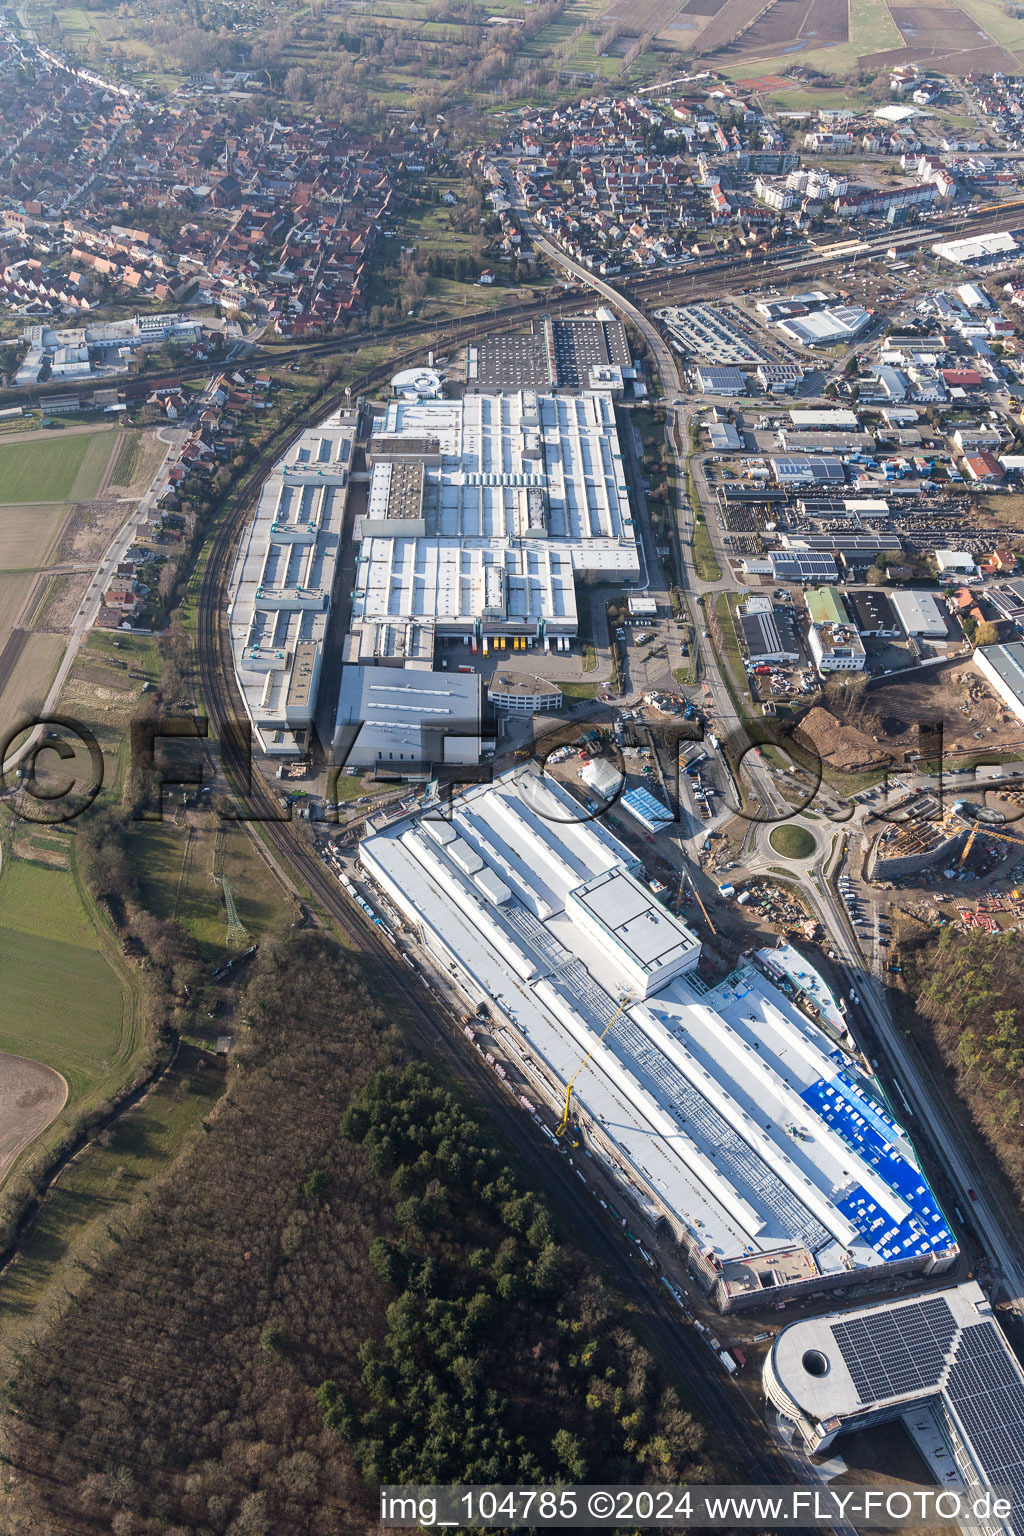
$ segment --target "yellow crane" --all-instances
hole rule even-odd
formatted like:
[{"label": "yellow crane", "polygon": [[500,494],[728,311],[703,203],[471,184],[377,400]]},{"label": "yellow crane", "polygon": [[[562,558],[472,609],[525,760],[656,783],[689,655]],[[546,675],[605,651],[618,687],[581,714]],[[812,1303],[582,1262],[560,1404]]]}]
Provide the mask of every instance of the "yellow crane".
[{"label": "yellow crane", "polygon": [[678,915],[682,901],[684,879],[687,881],[712,934],[717,935],[717,931],[698,893],[695,882],[686,868],[686,858],[680,836],[679,847],[681,864],[679,884],[675,901],[674,912]]},{"label": "yellow crane", "polygon": [[717,935],[717,931],[703,903],[697,890],[695,882],[691,879],[690,882],[691,888],[706,922],[712,934]]},{"label": "yellow crane", "polygon": [[582,1059],[566,1085],[565,1099],[562,1119],[555,1132],[558,1137],[563,1137],[567,1129],[574,1083],[579,1074],[590,1061],[597,1044],[603,1040],[619,1017],[634,1000],[630,995],[622,1000],[595,1043]]},{"label": "yellow crane", "polygon": [[969,837],[959,860],[959,864],[963,864],[966,859],[976,837],[980,835],[984,838],[992,838],[1010,843],[1024,848],[1024,839],[999,831],[987,824],[979,824],[972,825]]}]

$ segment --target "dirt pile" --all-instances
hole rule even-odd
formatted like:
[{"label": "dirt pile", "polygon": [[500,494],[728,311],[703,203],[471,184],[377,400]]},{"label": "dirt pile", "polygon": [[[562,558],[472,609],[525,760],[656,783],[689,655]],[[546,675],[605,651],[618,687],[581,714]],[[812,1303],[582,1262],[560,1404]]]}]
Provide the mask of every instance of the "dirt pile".
[{"label": "dirt pile", "polygon": [[890,753],[862,731],[842,723],[825,708],[816,705],[801,718],[797,730],[797,740],[810,742],[821,758],[830,768],[852,772],[866,771],[881,766],[890,760]]}]

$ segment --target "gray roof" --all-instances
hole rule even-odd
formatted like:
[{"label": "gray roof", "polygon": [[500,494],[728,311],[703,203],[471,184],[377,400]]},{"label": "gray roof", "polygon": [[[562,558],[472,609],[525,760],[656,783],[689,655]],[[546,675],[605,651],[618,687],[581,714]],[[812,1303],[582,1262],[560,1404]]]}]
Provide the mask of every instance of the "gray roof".
[{"label": "gray roof", "polygon": [[[472,762],[477,760],[480,722],[481,679],[478,674],[369,666],[344,666],[342,672],[335,736],[335,759],[353,767],[416,766],[463,758],[469,750]],[[461,749],[456,737],[472,737]]]}]

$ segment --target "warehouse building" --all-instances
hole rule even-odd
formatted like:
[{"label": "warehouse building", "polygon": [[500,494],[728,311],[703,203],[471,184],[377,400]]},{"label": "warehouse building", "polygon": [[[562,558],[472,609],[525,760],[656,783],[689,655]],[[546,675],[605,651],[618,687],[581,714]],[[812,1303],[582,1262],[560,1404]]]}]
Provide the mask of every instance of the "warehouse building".
[{"label": "warehouse building", "polygon": [[[583,808],[565,787],[527,765],[456,796],[444,820],[428,809],[400,818],[360,843],[360,866],[473,1004],[486,1003],[495,1031],[555,1113],[573,1080],[572,1117],[594,1158],[623,1183],[623,1202],[684,1246],[691,1269],[723,1311],[913,1273],[941,1273],[954,1262],[958,1249],[903,1130],[874,1098],[871,1082],[849,1055],[779,988],[789,969],[776,950],[761,951],[713,987],[697,973],[701,944],[688,927],[653,897],[636,858],[601,822],[580,819]],[[799,975],[813,970],[795,951],[791,965]],[[828,993],[819,976],[808,993]]]},{"label": "warehouse building", "polygon": [[846,480],[845,470],[841,460],[831,456],[810,457],[805,455],[793,455],[785,457],[772,457],[769,462],[779,485],[844,485]]},{"label": "warehouse building", "polygon": [[937,640],[944,639],[947,634],[946,618],[936,597],[928,592],[909,589],[891,593],[891,601],[904,632],[910,637]]},{"label": "warehouse building", "polygon": [[754,664],[779,663],[795,663],[799,658],[799,650],[796,645],[791,626],[786,620],[786,636],[784,640],[780,621],[782,615],[777,616],[770,602],[761,605],[761,599],[749,599],[745,610],[739,616],[744,645],[748,659]]},{"label": "warehouse building", "polygon": [[857,625],[861,637],[884,638],[897,638],[901,632],[894,610],[887,594],[876,589],[856,590],[846,592],[846,604]]},{"label": "warehouse building", "polygon": [[[838,567],[833,556],[819,552],[785,549],[768,551],[768,557],[775,581],[819,582],[834,583],[838,576]],[[745,562],[745,566],[749,567],[749,562]]]},{"label": "warehouse building", "polygon": [[478,674],[414,669],[393,670],[374,666],[343,666],[334,740],[334,761],[360,771],[413,779],[430,778],[436,765],[476,765],[480,758],[481,679]]},{"label": "warehouse building", "polygon": [[1008,643],[978,647],[974,652],[973,660],[978,669],[1015,716],[1024,723],[1024,642],[1014,641]]},{"label": "warehouse building", "polygon": [[746,393],[746,377],[740,368],[725,366],[706,366],[696,368],[694,375],[698,387],[703,393],[727,396],[732,396]]},{"label": "warehouse building", "polygon": [[820,1455],[842,1434],[888,1422],[903,1421],[938,1485],[965,1494],[972,1500],[991,1490],[1008,1496],[1012,1507],[1010,1518],[981,1517],[970,1527],[991,1536],[1024,1536],[1024,1374],[1000,1327],[990,1301],[975,1280],[922,1297],[888,1297],[884,1303],[796,1322],[782,1329],[772,1345],[762,1370],[766,1399],[798,1430],[809,1452]]},{"label": "warehouse building", "polygon": [[640,559],[612,402],[609,395],[553,396],[525,390],[505,395],[473,394],[456,401],[392,401],[370,448],[369,508],[355,534],[360,541],[353,605],[353,660],[375,650],[381,627],[416,627],[427,634],[486,642],[489,636],[573,637],[577,630],[575,577],[589,575],[628,585],[640,576]]},{"label": "warehouse building", "polygon": [[736,427],[730,423],[713,423],[708,426],[709,444],[711,449],[718,452],[737,451],[743,449],[743,437]]},{"label": "warehouse building", "polygon": [[801,432],[836,431],[843,432],[857,432],[861,430],[858,416],[854,411],[846,408],[833,408],[829,409],[791,409],[788,413],[792,429]]},{"label": "warehouse building", "polygon": [[851,342],[871,324],[872,314],[858,305],[839,305],[834,307],[777,321],[778,327],[787,338],[798,345],[811,348],[822,348]]},{"label": "warehouse building", "polygon": [[1013,235],[1008,232],[991,232],[950,241],[937,243],[930,246],[933,253],[954,264],[979,268],[1003,265],[1017,254],[1019,247]]},{"label": "warehouse building", "polygon": [[357,414],[339,410],[318,427],[308,429],[286,450],[263,485],[254,519],[245,530],[233,571],[228,609],[235,675],[260,748],[270,755],[296,755],[307,751],[315,713],[326,634],[342,534]]}]

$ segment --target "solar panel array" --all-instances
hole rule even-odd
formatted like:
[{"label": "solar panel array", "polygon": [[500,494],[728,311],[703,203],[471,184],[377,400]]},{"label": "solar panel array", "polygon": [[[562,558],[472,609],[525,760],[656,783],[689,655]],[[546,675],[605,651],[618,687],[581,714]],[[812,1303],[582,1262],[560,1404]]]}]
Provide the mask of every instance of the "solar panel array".
[{"label": "solar panel array", "polygon": [[[996,1323],[987,1320],[962,1329],[954,1363],[949,1372],[944,1391],[988,1487],[1008,1490],[1012,1494],[1015,1510],[1024,1512],[1024,1385]],[[1016,1530],[1023,1529],[1020,1515],[1014,1523]]]},{"label": "solar panel array", "polygon": [[938,1387],[947,1353],[957,1332],[957,1324],[947,1302],[940,1296],[901,1308],[892,1313],[852,1319],[833,1324],[832,1330],[861,1402],[871,1402]]}]

